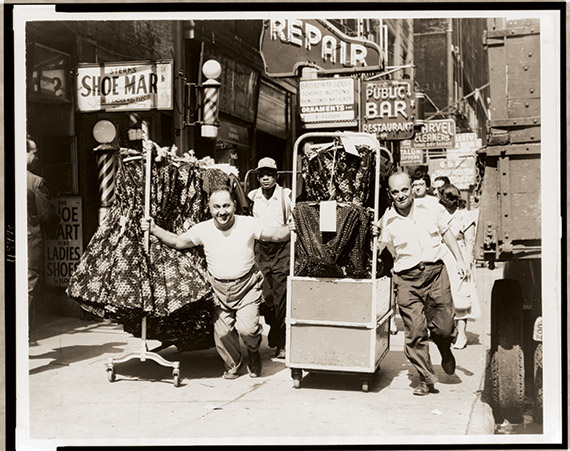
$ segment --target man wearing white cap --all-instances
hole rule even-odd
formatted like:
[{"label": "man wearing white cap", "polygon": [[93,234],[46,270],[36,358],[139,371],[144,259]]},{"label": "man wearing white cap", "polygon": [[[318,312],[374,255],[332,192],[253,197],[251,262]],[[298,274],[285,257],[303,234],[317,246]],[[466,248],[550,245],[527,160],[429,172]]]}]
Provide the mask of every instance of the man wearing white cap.
[{"label": "man wearing white cap", "polygon": [[[268,289],[264,290],[265,306],[264,315],[267,323],[270,327],[268,338],[269,346],[276,348],[275,357],[280,358],[285,358],[285,322],[287,277],[289,273],[290,249],[289,241],[279,242],[257,240],[255,246],[256,261],[264,276]],[[257,168],[257,177],[261,187],[252,191],[247,195],[253,203],[253,215],[261,220],[265,226],[278,227],[288,224],[291,213],[291,190],[280,186],[277,182],[277,166],[274,159],[268,157],[260,159]]]}]

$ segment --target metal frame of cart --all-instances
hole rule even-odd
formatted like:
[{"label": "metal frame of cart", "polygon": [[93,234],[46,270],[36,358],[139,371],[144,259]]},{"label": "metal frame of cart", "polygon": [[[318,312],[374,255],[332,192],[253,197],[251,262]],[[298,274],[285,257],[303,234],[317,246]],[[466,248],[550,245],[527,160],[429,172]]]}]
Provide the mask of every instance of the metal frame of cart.
[{"label": "metal frame of cart", "polygon": [[[377,237],[374,236],[371,279],[298,277],[294,275],[295,246],[296,234],[292,231],[291,248],[290,275],[288,279],[286,323],[286,366],[290,368],[295,388],[300,388],[304,371],[319,372],[336,372],[360,375],[361,389],[367,393],[373,376],[389,349],[389,319],[392,313],[391,304],[391,278],[385,277],[377,280]],[[376,154],[374,189],[374,221],[378,221],[380,177],[380,145],[374,136],[369,134],[344,132],[315,132],[304,134],[295,141],[293,159],[293,193],[297,192],[297,157],[299,145],[312,138],[356,138],[367,141]]]}]

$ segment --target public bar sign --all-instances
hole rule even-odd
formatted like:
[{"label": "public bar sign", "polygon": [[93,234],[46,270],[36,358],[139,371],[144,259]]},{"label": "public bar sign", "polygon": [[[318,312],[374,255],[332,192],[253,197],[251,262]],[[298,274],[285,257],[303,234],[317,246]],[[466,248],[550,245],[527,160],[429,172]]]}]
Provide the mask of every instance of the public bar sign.
[{"label": "public bar sign", "polygon": [[77,110],[81,112],[106,111],[110,112],[119,111],[152,110],[169,110],[173,108],[173,64],[171,60],[161,61],[125,62],[98,64],[80,64],[77,68],[76,78],[77,100]]},{"label": "public bar sign", "polygon": [[348,77],[342,78],[315,79],[313,80],[301,80],[299,84],[299,99],[300,115],[301,121],[306,124],[315,123],[324,123],[325,126],[327,122],[356,121],[355,82],[354,78]]},{"label": "public bar sign", "polygon": [[363,81],[361,91],[362,117],[362,131],[368,133],[375,133],[380,140],[402,140],[411,138],[414,133],[415,105],[415,97],[412,80],[380,80],[378,81]]},{"label": "public bar sign", "polygon": [[320,19],[297,19],[273,18],[264,22],[260,40],[260,51],[264,64],[267,76],[278,77],[287,77],[296,76],[299,68],[304,66],[315,67],[323,73],[339,73],[370,72],[380,70],[382,66],[382,59],[380,47],[372,41],[351,37],[343,33],[327,21]]},{"label": "public bar sign", "polygon": [[55,287],[67,287],[71,276],[77,267],[83,251],[82,209],[80,196],[53,197],[58,210],[60,222],[56,232],[53,236],[47,236],[44,241],[45,267],[45,277],[47,285]]},{"label": "public bar sign", "polygon": [[441,120],[437,120],[427,121],[422,125],[420,130],[415,132],[413,139],[402,142],[401,147],[417,149],[451,149],[455,147],[456,125],[454,119],[445,119]]}]

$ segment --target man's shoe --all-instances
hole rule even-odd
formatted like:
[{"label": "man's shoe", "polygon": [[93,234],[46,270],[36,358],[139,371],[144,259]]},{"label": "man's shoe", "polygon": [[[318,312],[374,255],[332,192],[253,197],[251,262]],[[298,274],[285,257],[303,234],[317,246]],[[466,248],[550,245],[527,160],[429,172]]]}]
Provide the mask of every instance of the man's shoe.
[{"label": "man's shoe", "polygon": [[285,359],[286,357],[286,351],[284,347],[277,347],[276,350],[275,354],[275,358],[281,359]]},{"label": "man's shoe", "polygon": [[465,335],[460,335],[462,336],[458,336],[456,341],[453,347],[455,348],[453,349],[463,349],[465,348],[467,343],[467,339]]},{"label": "man's shoe", "polygon": [[239,376],[239,372],[242,366],[243,362],[244,361],[240,361],[240,363],[234,368],[230,370],[226,370],[223,374],[222,378],[229,380],[237,379]]},{"label": "man's shoe", "polygon": [[451,351],[450,347],[440,349],[442,359],[441,365],[445,373],[449,375],[453,375],[455,373],[456,363],[455,359]]},{"label": "man's shoe", "polygon": [[255,378],[261,376],[262,365],[261,356],[259,351],[252,352],[248,350],[248,355],[249,359],[248,364],[248,370],[250,377]]},{"label": "man's shoe", "polygon": [[419,396],[423,396],[427,395],[431,393],[438,393],[439,391],[435,389],[434,384],[428,384],[424,381],[423,381],[414,389],[413,394]]}]

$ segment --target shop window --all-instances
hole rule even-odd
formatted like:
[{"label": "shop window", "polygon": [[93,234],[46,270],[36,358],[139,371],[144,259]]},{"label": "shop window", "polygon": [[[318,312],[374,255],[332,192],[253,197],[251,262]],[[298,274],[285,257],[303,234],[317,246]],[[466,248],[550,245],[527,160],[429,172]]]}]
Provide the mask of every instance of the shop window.
[{"label": "shop window", "polygon": [[51,192],[55,195],[70,194],[78,194],[77,159],[76,137],[54,136],[46,136],[41,139],[41,162],[45,179]]},{"label": "shop window", "polygon": [[35,100],[39,100],[71,102],[69,73],[70,69],[70,58],[68,54],[59,51],[33,42],[28,48],[29,55],[28,56],[31,63],[31,72],[29,89],[31,98]]}]

